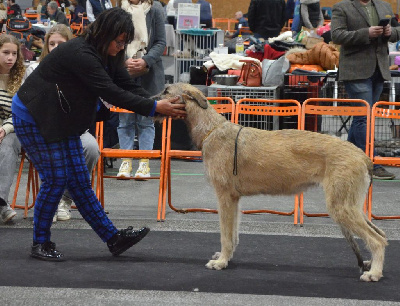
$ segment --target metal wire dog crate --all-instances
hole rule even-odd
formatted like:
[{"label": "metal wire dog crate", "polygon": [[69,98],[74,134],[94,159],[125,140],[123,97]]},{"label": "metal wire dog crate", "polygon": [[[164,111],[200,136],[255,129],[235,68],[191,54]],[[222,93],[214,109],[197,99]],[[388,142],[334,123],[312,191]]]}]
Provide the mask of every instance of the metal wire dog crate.
[{"label": "metal wire dog crate", "polygon": [[176,32],[175,47],[175,63],[174,82],[183,82],[188,83],[190,79],[189,74],[189,66],[202,66],[205,61],[209,60],[208,56],[218,45],[223,43],[224,37],[224,31],[218,30],[186,29],[188,30],[181,30]]},{"label": "metal wire dog crate", "polygon": [[229,97],[233,99],[235,103],[241,99],[247,98],[252,99],[250,98],[257,99],[267,99],[271,100],[275,99],[279,99],[280,94],[279,93],[280,88],[276,86],[274,87],[250,87],[237,85],[235,86],[228,86],[215,84],[211,84],[213,85],[208,86],[208,97]]},{"label": "metal wire dog crate", "polygon": [[[293,99],[298,101],[302,104],[306,99],[313,98],[318,98],[323,96],[323,92],[322,90],[326,74],[322,73],[316,73],[311,71],[308,73],[305,72],[300,74],[289,73],[285,74],[284,81],[283,99]],[[320,126],[321,122],[321,118],[317,116],[318,120],[314,120],[315,116],[311,116],[307,115],[306,120],[306,130],[314,130]],[[290,117],[280,117],[282,127],[287,129],[296,128],[298,123],[296,118]],[[318,127],[314,126],[316,123]]]},{"label": "metal wire dog crate", "polygon": [[[388,125],[388,121],[377,118],[376,123],[376,130],[375,137],[376,141],[375,145],[377,154],[383,156],[393,156],[395,150],[399,149],[400,139],[400,126],[396,127],[399,123],[392,119],[390,126]],[[348,133],[351,125],[352,119],[351,117],[342,117],[338,118],[326,116],[323,119],[321,130],[327,133],[332,133],[343,139],[347,139]],[[322,92],[324,98],[330,98],[347,99],[348,97],[343,82],[337,80],[337,73],[328,73],[324,81]],[[384,82],[384,88],[380,100],[396,101],[398,97],[398,92],[400,92],[400,73],[396,71],[397,72],[392,72],[392,80]],[[339,118],[341,122],[336,122]]]},{"label": "metal wire dog crate", "polygon": [[[279,93],[280,87],[261,87],[233,86],[229,86],[214,84],[208,86],[208,97],[229,97],[233,99],[236,104],[240,99],[261,99],[274,100],[279,99],[280,94]],[[274,118],[270,116],[264,116],[261,121],[253,115],[249,115],[247,119],[248,124],[252,127],[271,130],[272,129],[278,129],[279,118]],[[246,102],[247,104],[258,105],[256,102]],[[265,103],[260,104],[265,106]]]}]

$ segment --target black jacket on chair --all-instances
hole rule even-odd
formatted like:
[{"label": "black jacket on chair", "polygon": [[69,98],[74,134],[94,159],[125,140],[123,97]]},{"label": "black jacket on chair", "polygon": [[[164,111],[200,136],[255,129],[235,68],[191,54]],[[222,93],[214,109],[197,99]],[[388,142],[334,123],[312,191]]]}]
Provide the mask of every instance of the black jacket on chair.
[{"label": "black jacket on chair", "polygon": [[71,135],[80,134],[89,128],[94,121],[98,104],[99,97],[111,104],[147,116],[151,113],[154,106],[154,100],[149,98],[150,94],[134,83],[132,79],[123,65],[117,67],[115,57],[109,56],[107,67],[104,66],[100,56],[94,47],[81,38],[75,38],[59,46],[45,57],[34,71],[26,80],[17,93],[19,98],[24,104],[34,119],[42,135],[47,142],[59,141]]}]

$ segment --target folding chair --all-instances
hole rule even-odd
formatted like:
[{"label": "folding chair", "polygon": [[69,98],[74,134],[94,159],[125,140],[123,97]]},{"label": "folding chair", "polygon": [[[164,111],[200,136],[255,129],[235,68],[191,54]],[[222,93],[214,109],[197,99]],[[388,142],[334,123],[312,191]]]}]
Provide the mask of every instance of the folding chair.
[{"label": "folding chair", "polygon": [[[180,209],[173,206],[172,202],[171,179],[171,158],[196,159],[201,160],[202,155],[201,151],[175,150],[171,148],[171,128],[172,120],[170,117],[168,120],[168,129],[167,133],[165,167],[164,190],[167,191],[168,187],[168,204],[171,209],[176,212],[182,213],[195,212],[204,212],[217,213],[217,210],[213,209],[197,208],[184,208]],[[234,116],[235,106],[234,102],[231,98],[219,97],[209,97],[206,99],[212,103],[216,103],[211,105],[216,111],[225,117],[232,122],[234,121]],[[162,208],[158,213],[158,221],[165,221],[166,206],[166,191],[163,195]]]},{"label": "folding chair", "polygon": [[[386,154],[391,156],[374,156],[374,152],[377,146],[378,140],[383,145],[392,146],[393,140],[400,137],[398,130],[394,124],[394,120],[398,120],[400,119],[400,102],[388,102],[380,101],[375,103],[372,109],[371,118],[371,129],[370,154],[371,159],[374,164],[395,166],[400,168],[400,156],[395,156],[398,154]],[[373,183],[371,185],[368,196],[368,216],[370,221],[372,218],[380,220],[387,219],[400,219],[400,215],[383,216],[379,216],[372,213],[372,201]],[[396,122],[400,124],[399,121]]]},{"label": "folding chair", "polygon": [[23,16],[30,20],[37,20],[39,15],[40,14],[34,13],[24,13]]},{"label": "folding chair", "polygon": [[239,30],[239,35],[252,35],[253,33],[250,29],[249,27],[241,27]]},{"label": "folding chair", "polygon": [[[252,127],[267,130],[275,130],[280,129],[286,125],[287,121],[296,122],[297,129],[300,129],[301,104],[295,100],[277,100],[255,99],[240,99],[237,103],[235,111],[235,123],[247,127]],[[273,210],[260,209],[258,210],[245,210],[241,212],[245,214],[266,213],[289,216],[294,214],[294,224],[296,225],[298,222],[299,195],[295,195],[295,200],[294,209],[289,212],[285,212]],[[281,119],[286,119],[286,123],[285,121]]]},{"label": "folding chair", "polygon": [[213,28],[219,28],[223,30],[229,30],[230,19],[228,18],[213,18],[212,20],[212,24]]},{"label": "folding chair", "polygon": [[82,17],[81,22],[79,23],[72,22],[70,25],[71,30],[74,36],[77,36],[83,33],[84,29],[87,27],[88,23],[88,18],[86,17]]},{"label": "folding chair", "polygon": [[[21,150],[21,158],[20,163],[13,199],[11,206],[12,209],[18,208],[20,209],[24,209],[24,218],[27,218],[28,210],[34,207],[37,194],[39,190],[39,180],[38,173],[35,169],[32,163],[28,159],[24,150]],[[17,205],[16,203],[17,201],[18,191],[20,184],[21,178],[23,171],[25,159],[29,162],[28,175],[26,188],[26,192],[25,201],[24,205]],[[30,196],[32,190],[32,202],[29,202]]]},{"label": "folding chair", "polygon": [[[98,166],[98,172],[96,189],[96,193],[103,207],[104,207],[104,178],[118,178],[114,175],[105,175],[104,170],[104,158],[115,158],[156,159],[160,159],[160,176],[152,176],[145,179],[159,179],[158,208],[158,212],[160,212],[161,208],[164,190],[164,183],[163,183],[165,168],[165,150],[166,128],[166,119],[164,119],[162,123],[162,142],[160,150],[129,150],[108,148],[104,148],[103,143],[103,137],[104,127],[103,122],[99,122],[99,127],[97,135],[99,143],[100,155]],[[132,113],[130,111],[115,107],[111,107],[110,111],[120,113]],[[125,178],[128,179],[137,179],[133,177],[131,178]]]},{"label": "folding chair", "polygon": [[[338,136],[338,126],[339,130],[343,124],[343,117],[365,116],[367,117],[366,146],[366,154],[369,155],[370,115],[370,106],[366,101],[358,99],[346,99],[324,98],[311,98],[304,101],[302,105],[301,125],[301,129],[305,130],[306,122],[306,115],[309,115],[314,122],[313,126],[315,127],[314,132],[318,132],[335,136]],[[325,217],[330,216],[326,213],[308,213],[304,211],[304,204],[303,197],[300,197],[300,225],[302,225],[304,220],[304,215],[311,217]],[[340,135],[343,140],[347,140],[347,134],[341,133]],[[364,212],[367,208],[367,202],[364,206]]]}]

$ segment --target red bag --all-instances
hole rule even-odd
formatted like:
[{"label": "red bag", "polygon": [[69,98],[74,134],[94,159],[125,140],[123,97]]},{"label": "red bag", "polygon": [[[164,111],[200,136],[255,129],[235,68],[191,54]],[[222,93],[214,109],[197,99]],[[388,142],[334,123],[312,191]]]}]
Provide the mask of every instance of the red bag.
[{"label": "red bag", "polygon": [[262,82],[262,69],[259,63],[252,60],[240,60],[240,62],[244,62],[244,63],[241,70],[240,77],[238,83],[244,86],[253,87],[257,87],[261,86]]}]

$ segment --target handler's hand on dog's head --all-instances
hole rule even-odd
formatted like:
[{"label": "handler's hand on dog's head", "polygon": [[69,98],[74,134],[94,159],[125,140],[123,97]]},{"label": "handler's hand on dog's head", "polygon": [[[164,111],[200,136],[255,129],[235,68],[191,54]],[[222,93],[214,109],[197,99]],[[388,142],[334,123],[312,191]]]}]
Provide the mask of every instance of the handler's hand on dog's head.
[{"label": "handler's hand on dog's head", "polygon": [[169,116],[170,116],[174,119],[183,119],[186,117],[185,104],[181,103],[179,103],[180,97],[176,97],[172,98],[164,99],[157,101],[156,112]]}]

